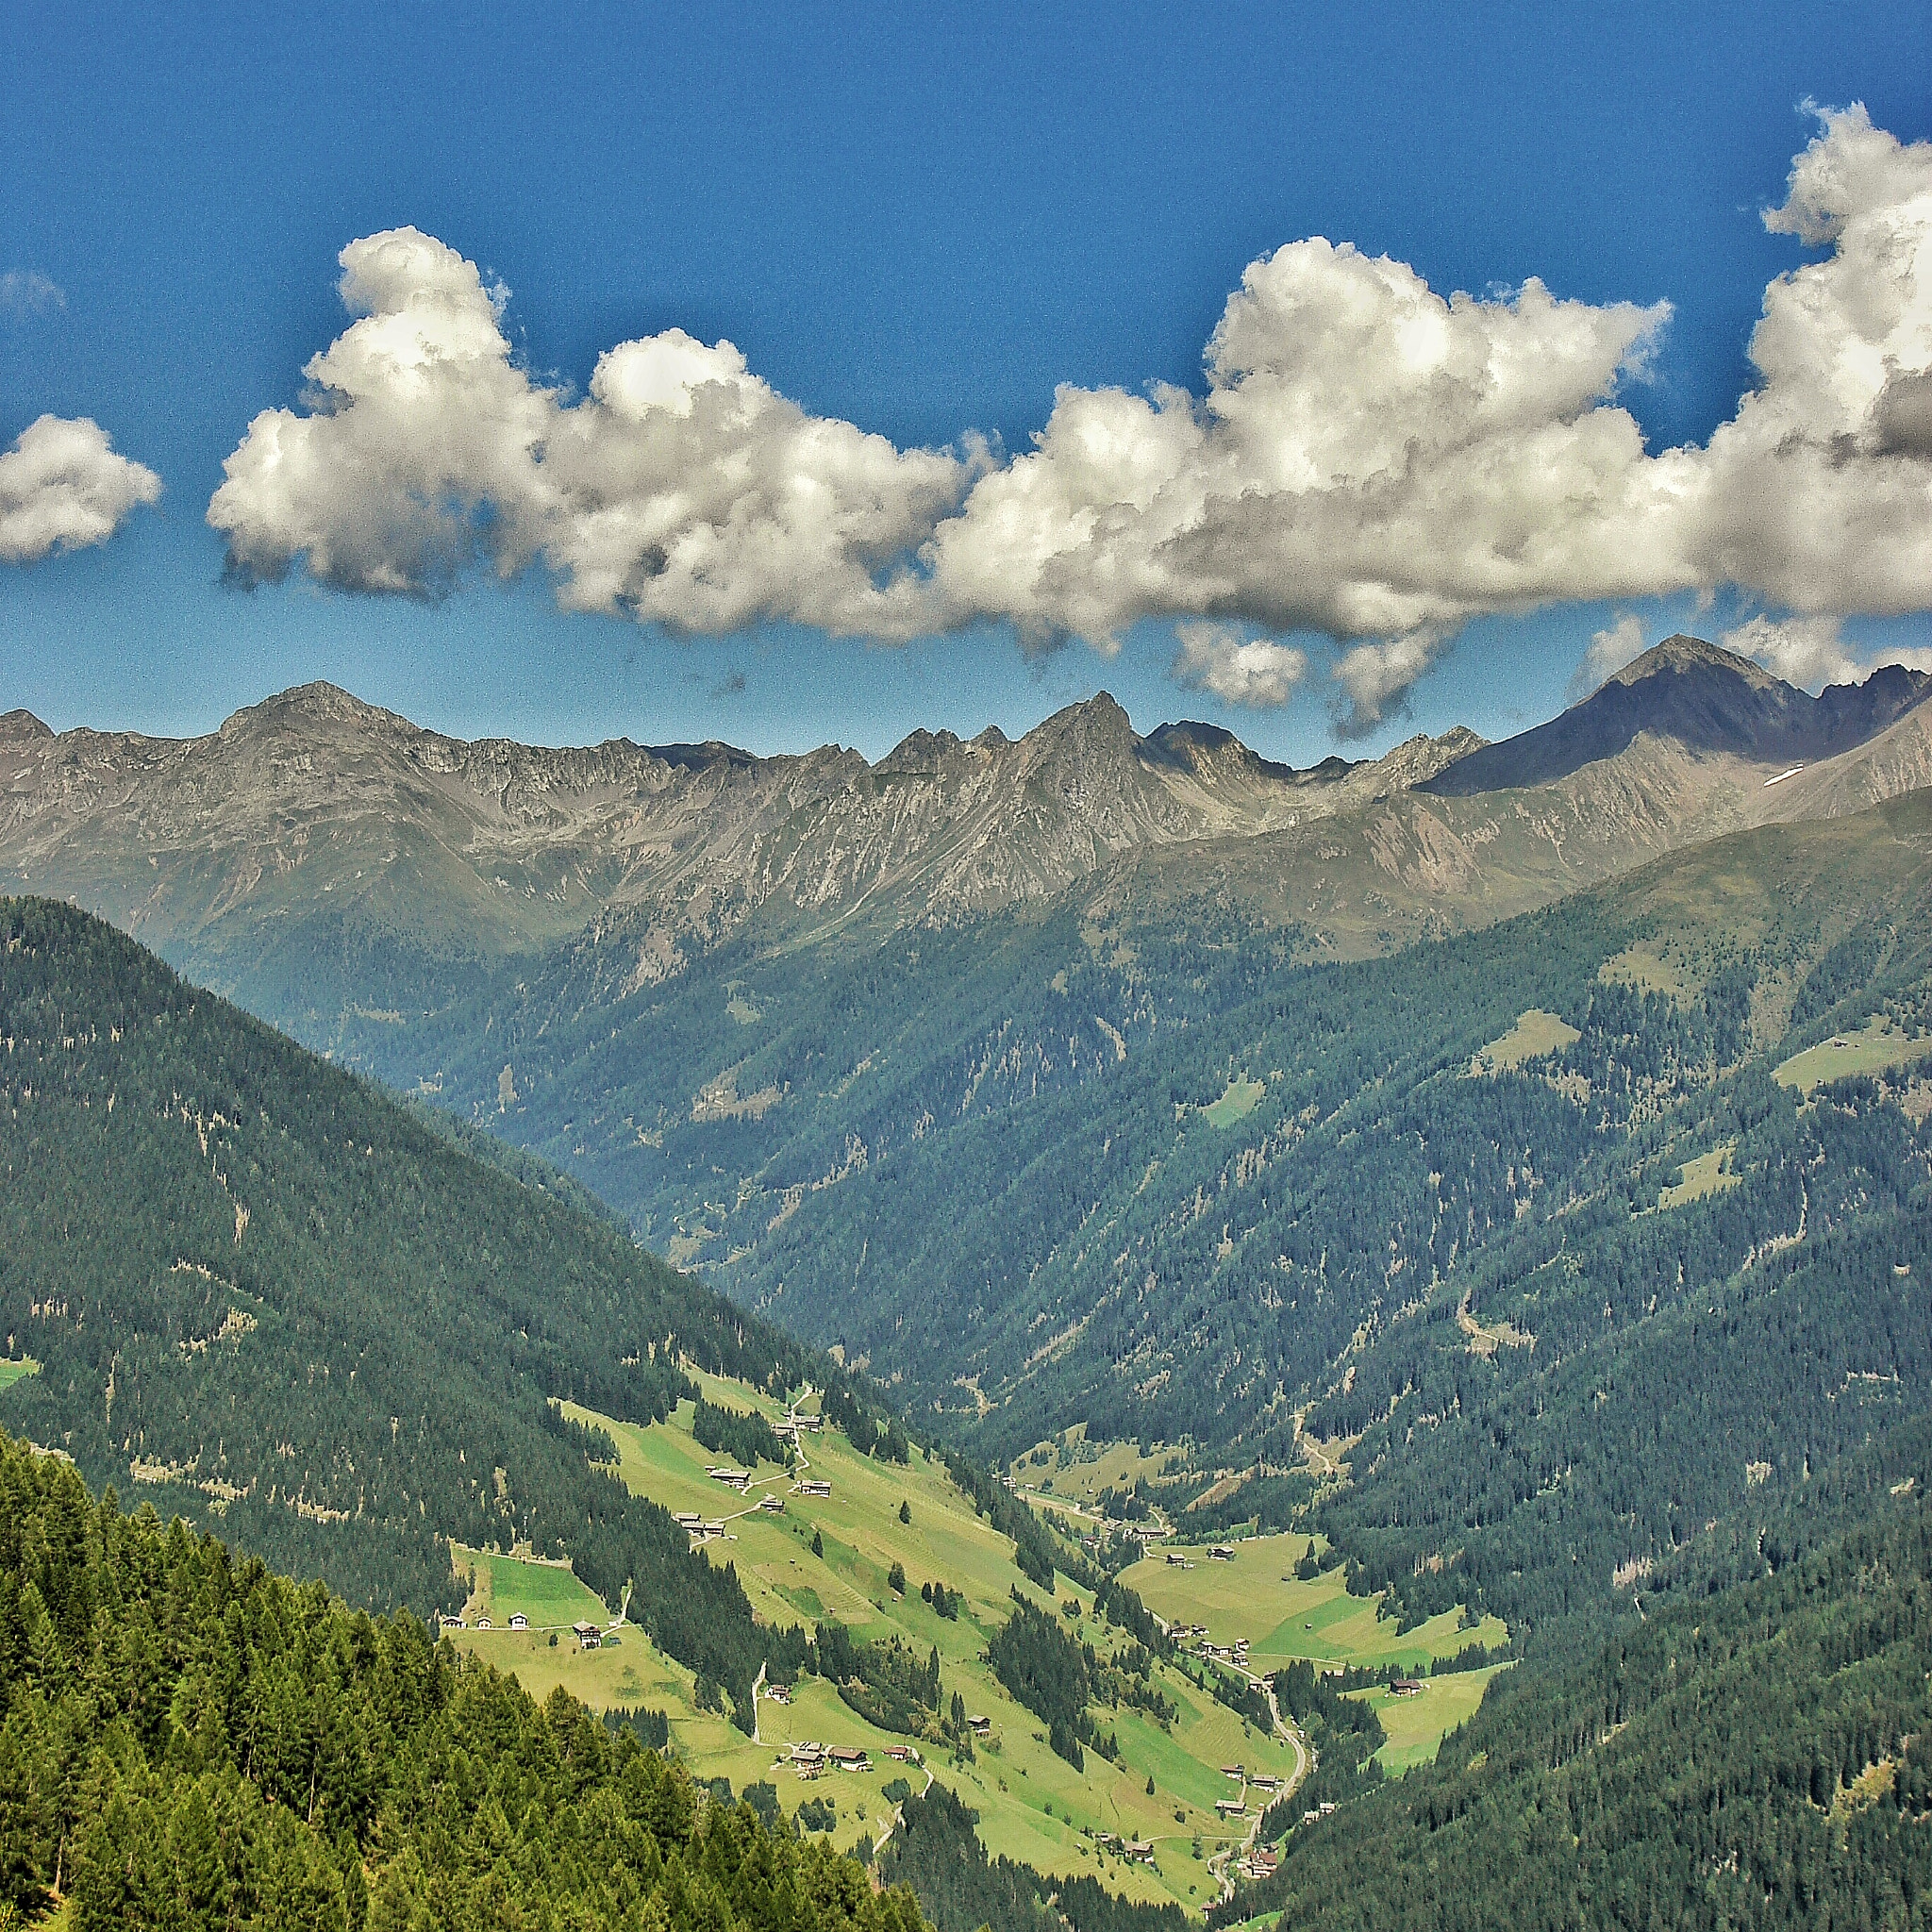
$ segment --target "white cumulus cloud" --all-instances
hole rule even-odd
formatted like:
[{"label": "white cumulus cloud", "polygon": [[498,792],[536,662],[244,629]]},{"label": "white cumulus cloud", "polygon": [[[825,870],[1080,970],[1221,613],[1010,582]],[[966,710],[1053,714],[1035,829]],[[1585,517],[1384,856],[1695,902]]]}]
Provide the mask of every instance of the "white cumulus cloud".
[{"label": "white cumulus cloud", "polygon": [[1570,680],[1568,698],[1572,703],[1591,693],[1615,674],[1636,659],[1648,647],[1645,630],[1636,616],[1626,613],[1619,616],[1612,625],[1593,634],[1590,644]]},{"label": "white cumulus cloud", "polygon": [[838,633],[913,634],[905,609],[923,595],[908,557],[966,492],[980,457],[897,449],[842,421],[811,417],[752,374],[729,341],[708,345],[676,329],[607,351],[580,402],[538,383],[514,361],[501,322],[504,291],[486,289],[475,265],[434,239],[408,227],[356,241],[341,252],[341,297],[358,320],[307,366],[311,406],[263,411],[228,460],[208,520],[227,537],[231,566],[245,577],[276,579],[300,560],[316,578],[350,590],[435,594],[479,551],[506,576],[541,558],[554,573],[566,608],[628,614],[694,631],[728,631],[767,617],[787,617]]},{"label": "white cumulus cloud", "polygon": [[1331,689],[1343,733],[1374,729],[1474,617],[1558,603],[1732,591],[1785,622],[1932,609],[1932,143],[1902,144],[1857,108],[1824,113],[1768,225],[1824,254],[1772,282],[1749,346],[1757,382],[1707,442],[1651,453],[1621,395],[1660,355],[1670,305],[1565,301],[1533,278],[1500,297],[1436,292],[1407,264],[1313,238],[1251,263],[1206,347],[1204,391],[1062,388],[1031,449],[996,462],[982,444],[904,452],[843,421],[810,416],[751,372],[736,347],[671,331],[606,352],[581,401],[538,383],[511,356],[495,291],[455,251],[411,228],[367,238],[343,250],[341,294],[358,320],[308,365],[308,406],[267,410],[251,425],[208,510],[241,574],[272,578],[296,567],[348,589],[434,594],[478,554],[506,575],[542,562],[565,605],[716,633],[774,616],[889,641],[1005,619],[1030,649],[1078,638],[1105,653],[1145,618],[1229,627],[1177,651],[1176,676],[1284,690],[1285,659],[1231,658],[1255,633],[1325,635],[1338,644]]},{"label": "white cumulus cloud", "polygon": [[1307,656],[1303,649],[1263,639],[1246,639],[1239,626],[1191,620],[1176,626],[1178,647],[1171,674],[1179,685],[1207,692],[1228,704],[1254,709],[1283,706],[1307,675]]},{"label": "white cumulus cloud", "polygon": [[1790,617],[1776,620],[1761,614],[1723,634],[1719,641],[1724,647],[1755,660],[1785,681],[1816,693],[1826,685],[1860,682],[1881,665],[1898,663],[1919,670],[1932,670],[1932,651],[1911,647],[1887,647],[1862,657],[1842,638],[1840,621],[1834,617]]},{"label": "white cumulus cloud", "polygon": [[78,549],[106,541],[138,505],[154,503],[160,494],[160,480],[153,471],[114,452],[107,433],[90,419],[63,419],[45,413],[25,428],[0,458],[0,563],[25,564],[39,561],[56,549]]}]

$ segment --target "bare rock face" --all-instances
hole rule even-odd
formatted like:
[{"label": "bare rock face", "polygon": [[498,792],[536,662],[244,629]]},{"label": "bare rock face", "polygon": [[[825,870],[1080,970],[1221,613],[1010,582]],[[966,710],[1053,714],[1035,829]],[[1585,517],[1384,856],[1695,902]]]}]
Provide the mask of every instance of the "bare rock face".
[{"label": "bare rock face", "polygon": [[0,719],[0,865],[15,887],[75,898],[158,944],[326,909],[477,954],[514,954],[586,929],[637,934],[636,974],[658,977],[758,910],[814,924],[884,898],[907,917],[953,917],[1052,896],[1114,857],[1151,845],[1250,834],[1380,795],[1454,757],[1460,741],[1416,741],[1378,766],[1330,762],[1307,774],[1266,762],[1212,726],[1174,724],[1142,741],[1109,695],[1066,708],[1014,743],[993,729],[965,742],[949,733],[916,732],[874,766],[835,745],[799,757],[760,758],[720,743],[642,747],[623,739],[578,750],[447,738],[318,683],[239,711],[209,737],[180,741],[78,729],[57,736],[25,711]]},{"label": "bare rock face", "polygon": [[1932,676],[1893,668],[1815,699],[1700,640],[1672,638],[1551,723],[1494,746],[1465,730],[1412,739],[1375,761],[1329,758],[1303,772],[1261,758],[1226,729],[1180,721],[1141,737],[1107,693],[1057,713],[1020,740],[916,731],[875,764],[833,744],[799,757],[759,758],[723,743],[546,748],[436,734],[324,683],[289,691],[238,712],[209,736],[181,741],[78,729],[57,735],[24,710],[0,716],[0,882],[84,904],[230,990],[269,958],[289,986],[314,979],[317,956],[336,961],[344,999],[395,1000],[373,987],[390,955],[491,962],[570,944],[603,996],[661,982],[755,919],[771,937],[807,941],[864,922],[952,922],[1088,891],[1098,904],[1212,891],[1351,951],[1507,915],[1688,842],[1764,819],[1838,815],[1932,780]]}]

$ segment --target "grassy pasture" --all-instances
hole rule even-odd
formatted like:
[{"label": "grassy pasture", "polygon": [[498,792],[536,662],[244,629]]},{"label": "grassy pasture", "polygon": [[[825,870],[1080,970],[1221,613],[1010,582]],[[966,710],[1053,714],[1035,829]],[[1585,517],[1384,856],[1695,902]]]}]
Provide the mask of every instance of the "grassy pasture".
[{"label": "grassy pasture", "polygon": [[1265,1094],[1265,1083],[1241,1074],[1230,1080],[1223,1094],[1201,1111],[1209,1125],[1218,1129],[1229,1127],[1252,1112]]},{"label": "grassy pasture", "polygon": [[465,1613],[470,1617],[489,1615],[500,1625],[516,1613],[528,1617],[535,1630],[565,1628],[578,1621],[605,1622],[613,1612],[564,1565],[528,1560],[452,1545],[452,1555],[457,1574],[473,1575],[472,1595]]},{"label": "grassy pasture", "polygon": [[1781,1084],[1807,1094],[1818,1085],[1851,1075],[1878,1073],[1932,1053],[1932,1038],[1907,1035],[1892,1029],[1885,1020],[1875,1018],[1856,1033],[1837,1035],[1786,1059],[1774,1071],[1774,1077]]},{"label": "grassy pasture", "polygon": [[1473,1058],[1469,1071],[1474,1076],[1518,1069],[1531,1059],[1561,1050],[1580,1038],[1578,1031],[1554,1014],[1536,1008],[1526,1009],[1507,1032],[1479,1051]]},{"label": "grassy pasture", "polygon": [[0,1358],[0,1391],[4,1391],[27,1375],[39,1373],[41,1364],[32,1357],[24,1357],[17,1358]]},{"label": "grassy pasture", "polygon": [[1683,1179],[1679,1184],[1660,1191],[1658,1205],[1663,1209],[1674,1208],[1725,1191],[1740,1184],[1741,1177],[1728,1166],[1735,1148],[1735,1142],[1726,1142],[1682,1163]]},{"label": "grassy pasture", "polygon": [[1122,1577],[1155,1612],[1170,1622],[1206,1623],[1211,1640],[1224,1644],[1245,1637],[1256,1656],[1256,1669],[1274,1668],[1294,1658],[1416,1669],[1476,1641],[1497,1646],[1507,1640],[1501,1621],[1488,1617],[1474,1630],[1459,1629],[1457,1613],[1449,1611],[1398,1637],[1393,1623],[1375,1618],[1377,1599],[1348,1596],[1339,1566],[1307,1582],[1297,1581],[1291,1573],[1311,1540],[1291,1532],[1234,1541],[1232,1562],[1209,1559],[1205,1543],[1174,1549],[1195,1567],[1185,1571],[1165,1562],[1165,1548],[1128,1569]]},{"label": "grassy pasture", "polygon": [[1490,1681],[1504,1665],[1424,1679],[1424,1689],[1418,1696],[1400,1698],[1384,1690],[1353,1693],[1368,1701],[1377,1711],[1389,1739],[1375,1756],[1387,1771],[1399,1773],[1421,1763],[1433,1762],[1441,1738],[1474,1713]]}]

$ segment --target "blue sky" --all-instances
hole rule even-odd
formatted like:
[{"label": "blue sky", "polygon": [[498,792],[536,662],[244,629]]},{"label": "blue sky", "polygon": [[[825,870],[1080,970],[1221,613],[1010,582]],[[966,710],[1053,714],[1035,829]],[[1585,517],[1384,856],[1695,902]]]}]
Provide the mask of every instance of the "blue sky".
[{"label": "blue sky", "polygon": [[[1745,348],[1773,277],[1830,252],[1763,225],[1816,125],[1800,103],[1852,104],[1904,143],[1932,136],[1932,7],[1173,8],[560,8],[540,20],[492,8],[52,8],[14,3],[0,24],[0,448],[43,413],[93,420],[164,489],[105,542],[0,569],[0,708],[22,703],[51,721],[192,731],[284,685],[322,675],[447,730],[555,740],[726,738],[766,750],[840,740],[876,754],[915,724],[1020,731],[1060,703],[1110,688],[1145,730],[1168,716],[1215,717],[1270,754],[1307,763],[1329,751],[1339,702],[1326,667],[1368,630],[1334,641],[1264,584],[1223,641],[1270,640],[1308,661],[1285,702],[1257,708],[1175,685],[1173,600],[1115,625],[1112,658],[1078,640],[1024,650],[998,597],[953,605],[950,634],[880,646],[776,616],[707,637],[556,607],[553,559],[506,586],[474,564],[438,602],[338,589],[299,560],[281,583],[236,584],[208,503],[258,410],[299,406],[303,364],[343,333],[337,255],[357,238],[412,225],[511,290],[502,325],[522,367],[580,397],[604,350],[672,328],[736,344],[752,373],[804,410],[916,449],[984,432],[1010,458],[1049,423],[1058,387],[1204,390],[1203,348],[1249,262],[1312,235],[1405,262],[1435,291],[1499,294],[1533,277],[1577,304],[1671,304],[1641,373],[1616,387],[1653,451],[1707,441],[1755,380]],[[1493,737],[1557,708],[1594,634],[1727,628],[1782,602],[1774,576],[1740,588],[1555,598],[1534,612],[1421,618],[1426,669],[1359,723],[1361,749],[1463,721]],[[1833,621],[1850,656],[1932,643],[1924,612],[1894,587]]]}]

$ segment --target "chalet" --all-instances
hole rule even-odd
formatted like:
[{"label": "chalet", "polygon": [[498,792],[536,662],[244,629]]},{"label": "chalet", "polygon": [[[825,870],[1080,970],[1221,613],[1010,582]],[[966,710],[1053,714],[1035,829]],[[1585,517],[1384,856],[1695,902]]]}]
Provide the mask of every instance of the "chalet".
[{"label": "chalet", "polygon": [[741,1492],[747,1489],[751,1478],[751,1472],[724,1467],[709,1467],[707,1471],[708,1476],[714,1480]]},{"label": "chalet", "polygon": [[445,1631],[464,1629],[468,1627],[464,1619],[460,1615],[443,1614],[439,1618],[440,1627]]},{"label": "chalet", "polygon": [[816,1433],[822,1432],[824,1425],[824,1417],[812,1414],[802,1414],[794,1411],[787,1414],[784,1424],[786,1429],[795,1434],[801,1430]]},{"label": "chalet", "polygon": [[822,1760],[824,1755],[824,1746],[816,1740],[805,1740],[792,1743],[790,1752],[791,1760],[795,1765],[808,1762],[816,1763]]},{"label": "chalet", "polygon": [[781,1683],[772,1683],[765,1687],[764,1694],[769,1701],[788,1707],[791,1702],[791,1691],[790,1687]]},{"label": "chalet", "polygon": [[858,1773],[868,1772],[872,1769],[868,1754],[863,1748],[841,1747],[832,1747],[826,1755],[833,1767],[841,1772]]},{"label": "chalet", "polygon": [[1273,1791],[1280,1789],[1283,1781],[1277,1776],[1272,1774],[1257,1774],[1250,1776],[1248,1781],[1257,1790],[1265,1791]]},{"label": "chalet", "polygon": [[822,1479],[807,1478],[797,1485],[799,1492],[808,1497],[829,1498],[832,1492],[830,1481]]},{"label": "chalet", "polygon": [[572,1624],[573,1631],[583,1650],[589,1651],[598,1649],[601,1643],[601,1633],[594,1624],[580,1621]]},{"label": "chalet", "polygon": [[968,1727],[974,1736],[982,1738],[990,1736],[991,1728],[991,1720],[985,1716],[968,1714],[967,1722]]},{"label": "chalet", "polygon": [[782,1496],[768,1493],[761,1498],[758,1507],[761,1510],[774,1513],[783,1513],[787,1506]]},{"label": "chalet", "polygon": [[1231,1546],[1224,1545],[1210,1546],[1208,1555],[1212,1559],[1225,1561],[1234,1561],[1235,1552]]},{"label": "chalet", "polygon": [[1128,1858],[1151,1865],[1155,1862],[1155,1846],[1151,1841],[1138,1840],[1128,1840],[1124,1848],[1124,1856]]},{"label": "chalet", "polygon": [[1228,1819],[1241,1816],[1245,1810],[1245,1803],[1243,1799],[1237,1797],[1218,1800],[1215,1807],[1219,1815],[1224,1819]]},{"label": "chalet", "polygon": [[701,1530],[703,1525],[703,1520],[699,1512],[686,1511],[675,1512],[674,1520],[679,1526],[693,1532]]},{"label": "chalet", "polygon": [[1391,1681],[1390,1689],[1394,1696],[1407,1698],[1421,1695],[1425,1687],[1423,1681],[1407,1677],[1399,1677]]},{"label": "chalet", "polygon": [[1241,1780],[1246,1776],[1245,1768],[1240,1763],[1229,1765],[1222,1765],[1221,1770],[1223,1775],[1231,1779]]},{"label": "chalet", "polygon": [[492,1620],[487,1616],[479,1616],[475,1626],[479,1630],[488,1630],[493,1627]]},{"label": "chalet", "polygon": [[1193,1566],[1181,1553],[1174,1551],[1164,1552],[1164,1561],[1167,1567],[1189,1569]]},{"label": "chalet", "polygon": [[527,1616],[522,1613],[515,1613],[508,1619],[508,1627],[512,1632],[528,1631],[529,1624]]},{"label": "chalet", "polygon": [[896,1762],[905,1763],[910,1761],[914,1755],[910,1745],[894,1744],[885,1747],[885,1755]]}]

